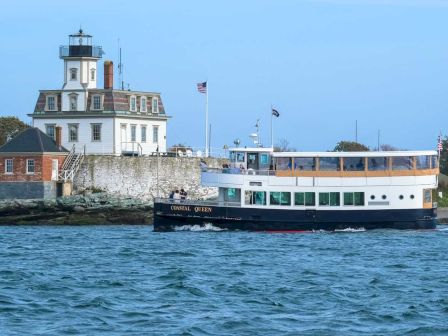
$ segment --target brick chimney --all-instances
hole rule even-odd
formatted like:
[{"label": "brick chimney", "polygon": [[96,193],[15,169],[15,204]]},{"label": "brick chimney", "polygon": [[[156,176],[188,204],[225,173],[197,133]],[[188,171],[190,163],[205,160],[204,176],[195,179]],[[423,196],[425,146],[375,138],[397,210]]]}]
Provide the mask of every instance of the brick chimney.
[{"label": "brick chimney", "polygon": [[109,60],[106,60],[104,63],[104,89],[113,89],[113,62]]},{"label": "brick chimney", "polygon": [[55,131],[56,135],[55,133],[56,139],[56,144],[59,148],[61,147],[62,131],[62,127],[60,126],[56,126]]}]

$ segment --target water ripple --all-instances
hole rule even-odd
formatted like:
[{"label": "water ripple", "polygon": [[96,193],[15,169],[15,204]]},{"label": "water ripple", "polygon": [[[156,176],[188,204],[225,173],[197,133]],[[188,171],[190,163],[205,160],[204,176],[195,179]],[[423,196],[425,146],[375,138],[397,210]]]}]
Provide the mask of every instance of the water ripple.
[{"label": "water ripple", "polygon": [[392,231],[384,230],[359,232],[355,230],[335,233],[283,234],[236,232],[199,232],[155,233],[147,226],[116,226],[84,227],[80,226],[18,227],[0,227],[0,335],[143,335],[371,335],[448,335],[446,320],[448,316],[448,261],[447,230],[444,226],[432,231]]}]

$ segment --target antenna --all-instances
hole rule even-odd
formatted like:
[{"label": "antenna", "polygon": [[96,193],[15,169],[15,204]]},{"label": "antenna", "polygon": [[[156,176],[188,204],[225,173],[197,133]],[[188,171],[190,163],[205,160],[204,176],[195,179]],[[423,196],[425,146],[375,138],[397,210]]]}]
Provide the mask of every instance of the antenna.
[{"label": "antenna", "polygon": [[120,43],[120,39],[118,39],[119,57],[119,62],[118,66],[119,74],[119,87],[121,87],[121,90],[124,90],[124,84],[123,73],[123,69],[124,67],[122,63],[121,50]]}]

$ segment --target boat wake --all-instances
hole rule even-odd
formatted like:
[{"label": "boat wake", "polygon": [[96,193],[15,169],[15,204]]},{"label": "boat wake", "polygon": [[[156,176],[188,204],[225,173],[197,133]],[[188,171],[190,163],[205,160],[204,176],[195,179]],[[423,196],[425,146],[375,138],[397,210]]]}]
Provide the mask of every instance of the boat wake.
[{"label": "boat wake", "polygon": [[367,230],[363,227],[359,227],[361,228],[351,228],[339,229],[335,229],[335,232],[364,232]]},{"label": "boat wake", "polygon": [[196,232],[207,231],[211,231],[215,232],[220,231],[225,231],[228,229],[225,229],[214,226],[210,223],[206,223],[203,225],[197,225],[199,224],[193,225],[189,225],[177,226],[173,229],[176,231],[192,231]]}]

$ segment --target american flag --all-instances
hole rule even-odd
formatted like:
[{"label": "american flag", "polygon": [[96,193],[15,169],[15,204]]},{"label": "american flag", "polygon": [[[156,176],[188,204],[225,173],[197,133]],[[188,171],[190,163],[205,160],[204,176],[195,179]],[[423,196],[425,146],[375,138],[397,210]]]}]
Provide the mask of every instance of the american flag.
[{"label": "american flag", "polygon": [[197,83],[197,88],[200,93],[207,93],[207,82],[200,82],[202,83]]},{"label": "american flag", "polygon": [[439,152],[442,151],[443,147],[442,141],[442,137],[440,134],[438,138],[438,143],[437,148]]}]

